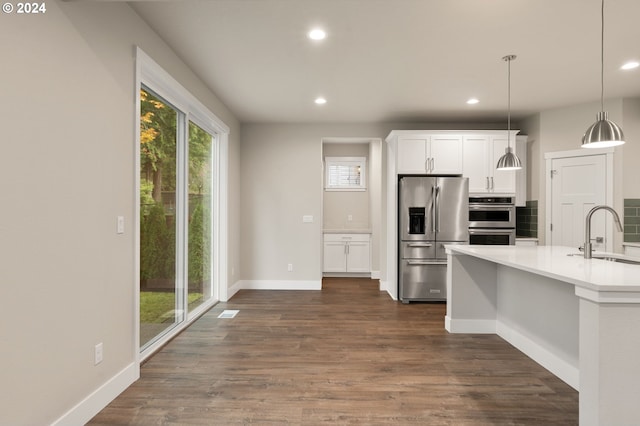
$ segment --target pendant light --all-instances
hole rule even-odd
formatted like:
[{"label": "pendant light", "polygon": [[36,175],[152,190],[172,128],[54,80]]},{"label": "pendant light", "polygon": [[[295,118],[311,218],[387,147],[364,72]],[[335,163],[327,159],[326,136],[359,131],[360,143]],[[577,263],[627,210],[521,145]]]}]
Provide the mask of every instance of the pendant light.
[{"label": "pendant light", "polygon": [[510,143],[511,129],[510,108],[511,72],[510,73],[511,65],[511,61],[516,59],[516,55],[508,55],[502,58],[502,59],[508,63],[508,132],[507,147],[505,150],[505,154],[499,158],[496,166],[497,170],[518,170],[522,168],[520,160],[513,152]]},{"label": "pendant light", "polygon": [[587,129],[582,139],[582,148],[597,148],[610,147],[625,144],[624,136],[621,128],[615,122],[608,120],[608,112],[604,111],[604,0],[602,0],[601,13],[601,111],[597,115],[597,121]]}]

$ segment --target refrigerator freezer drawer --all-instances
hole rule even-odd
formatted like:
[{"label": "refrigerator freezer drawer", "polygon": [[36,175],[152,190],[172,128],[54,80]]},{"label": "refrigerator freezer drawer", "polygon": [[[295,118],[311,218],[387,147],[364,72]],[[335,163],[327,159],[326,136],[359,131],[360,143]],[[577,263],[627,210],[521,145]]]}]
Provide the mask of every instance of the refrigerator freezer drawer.
[{"label": "refrigerator freezer drawer", "polygon": [[447,263],[415,259],[402,259],[400,267],[400,281],[399,286],[400,292],[399,297],[404,304],[410,301],[442,301],[446,300],[446,277]]},{"label": "refrigerator freezer drawer", "polygon": [[[402,241],[401,244],[401,253],[400,257],[406,259],[436,259],[436,251],[437,243],[434,241]],[[444,257],[446,260],[446,255]]]}]

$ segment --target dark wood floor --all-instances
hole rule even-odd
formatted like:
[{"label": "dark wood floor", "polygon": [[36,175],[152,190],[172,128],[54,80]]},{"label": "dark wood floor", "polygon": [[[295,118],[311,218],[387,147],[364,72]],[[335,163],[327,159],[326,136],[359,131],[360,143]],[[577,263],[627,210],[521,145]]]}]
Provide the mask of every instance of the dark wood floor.
[{"label": "dark wood floor", "polygon": [[[491,425],[496,424],[569,425],[578,423],[578,393],[495,335],[451,335],[444,330],[445,305],[421,303],[402,305],[377,290],[377,282],[366,279],[324,279],[322,291],[241,291],[227,303],[220,303],[143,365],[140,379],[95,417],[90,424],[99,425],[128,424],[354,424]],[[223,309],[240,309],[235,319],[216,319]]]}]

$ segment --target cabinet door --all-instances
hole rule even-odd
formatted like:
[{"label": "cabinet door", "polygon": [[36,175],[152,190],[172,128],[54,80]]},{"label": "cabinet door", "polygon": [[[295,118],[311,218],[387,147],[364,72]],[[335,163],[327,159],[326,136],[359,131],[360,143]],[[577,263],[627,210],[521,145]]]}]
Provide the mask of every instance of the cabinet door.
[{"label": "cabinet door", "polygon": [[[516,190],[516,172],[512,171],[496,170],[497,163],[500,157],[505,154],[505,150],[508,145],[507,137],[492,137],[492,148],[490,161],[491,171],[493,178],[492,192],[497,193],[511,193],[515,194]],[[516,153],[515,138],[510,142],[514,153]]]},{"label": "cabinet door", "polygon": [[429,144],[428,157],[432,159],[433,169],[428,173],[435,174],[459,174],[463,173],[462,157],[463,149],[463,142],[461,136],[455,136],[433,135]]},{"label": "cabinet door", "polygon": [[463,176],[468,177],[469,181],[469,193],[484,193],[488,192],[489,188],[488,184],[489,180],[488,167],[487,161],[488,155],[487,153],[489,141],[488,137],[484,136],[465,136],[463,142]]},{"label": "cabinet door", "polygon": [[413,137],[401,138],[398,140],[397,151],[397,170],[399,174],[423,174],[427,172],[426,167],[427,150],[428,136],[423,137]]},{"label": "cabinet door", "polygon": [[346,272],[346,243],[338,241],[325,241],[324,244],[323,272]]},{"label": "cabinet door", "polygon": [[348,243],[347,253],[347,272],[370,272],[370,242],[365,242],[352,241]]}]

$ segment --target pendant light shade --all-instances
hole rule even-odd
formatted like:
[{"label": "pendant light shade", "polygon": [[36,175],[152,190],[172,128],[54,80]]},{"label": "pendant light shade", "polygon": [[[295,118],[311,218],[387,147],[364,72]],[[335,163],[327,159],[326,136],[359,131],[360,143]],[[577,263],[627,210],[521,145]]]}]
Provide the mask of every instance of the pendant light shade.
[{"label": "pendant light shade", "polygon": [[599,148],[610,147],[624,144],[624,136],[621,128],[615,123],[608,119],[608,112],[602,111],[597,114],[597,121],[588,128],[583,137],[582,142],[582,148]]},{"label": "pendant light shade", "polygon": [[512,149],[509,145],[505,150],[505,154],[498,159],[497,166],[497,170],[518,170],[522,168],[520,159],[513,153]]},{"label": "pendant light shade", "polygon": [[621,128],[615,122],[608,120],[608,113],[604,111],[604,0],[602,0],[601,5],[601,111],[597,115],[597,121],[589,127],[583,136],[581,146],[584,148],[599,148],[610,147],[625,144],[624,136]]},{"label": "pendant light shade", "polygon": [[497,170],[502,170],[506,171],[511,170],[518,170],[522,168],[520,160],[513,152],[510,143],[511,132],[510,109],[510,94],[511,80],[510,65],[511,61],[516,59],[516,55],[508,55],[502,58],[502,59],[508,63],[508,130],[507,147],[505,150],[505,154],[499,158],[496,167]]}]

